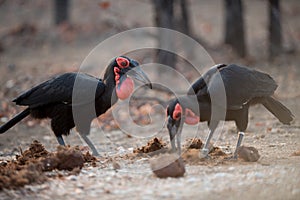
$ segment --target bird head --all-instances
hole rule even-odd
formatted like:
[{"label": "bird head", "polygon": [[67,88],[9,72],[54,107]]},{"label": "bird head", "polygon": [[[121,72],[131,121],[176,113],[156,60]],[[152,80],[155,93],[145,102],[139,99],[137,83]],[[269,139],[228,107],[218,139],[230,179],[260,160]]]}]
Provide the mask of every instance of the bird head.
[{"label": "bird head", "polygon": [[[185,96],[181,98],[176,98],[170,101],[169,105],[168,105],[166,110],[167,120],[167,126],[169,133],[172,148],[175,152],[176,148],[175,143],[175,136],[180,134],[182,130],[183,123],[193,125],[197,124],[200,120],[199,116],[196,115],[195,112],[198,113],[197,109],[199,109],[199,107],[193,105],[198,105],[197,103],[193,103],[192,98],[188,97],[189,96]],[[178,137],[177,140],[181,140]],[[179,142],[178,146],[181,143]],[[176,147],[179,148],[181,147]]]},{"label": "bird head", "polygon": [[[124,99],[128,98],[131,93],[133,92],[134,84],[132,79],[130,78],[133,78],[145,84],[150,88],[152,89],[152,85],[148,77],[147,76],[140,67],[138,62],[125,56],[119,56],[114,59],[109,66],[111,66],[113,71],[115,84],[116,86],[116,91],[118,98],[123,100]],[[111,73],[110,69],[107,73]],[[103,76],[106,77],[106,75]]]}]

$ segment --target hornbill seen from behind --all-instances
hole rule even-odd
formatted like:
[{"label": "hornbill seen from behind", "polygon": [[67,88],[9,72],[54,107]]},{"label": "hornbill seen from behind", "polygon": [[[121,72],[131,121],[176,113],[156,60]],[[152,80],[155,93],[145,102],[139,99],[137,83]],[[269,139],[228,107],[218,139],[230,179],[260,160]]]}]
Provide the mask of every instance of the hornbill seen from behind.
[{"label": "hornbill seen from behind", "polygon": [[[272,97],[277,87],[277,85],[270,75],[248,68],[239,66],[234,64],[226,65],[222,63],[211,68],[193,84],[186,95],[171,100],[167,108],[167,116],[168,120],[167,125],[169,132],[172,148],[174,151],[176,149],[175,142],[177,138],[177,147],[180,153],[180,143],[182,127],[184,122],[188,124],[196,124],[199,122],[208,121],[209,133],[199,157],[206,157],[208,154],[208,146],[213,135],[220,121],[235,121],[238,132],[238,139],[235,151],[233,157],[237,159],[237,148],[241,145],[244,134],[248,124],[248,113],[250,105],[260,103],[284,124],[290,124],[294,117],[290,110],[281,103]],[[224,115],[218,113],[212,118],[213,107],[218,112],[224,110]],[[218,102],[220,94],[224,94],[225,102]],[[216,99],[212,100],[213,94]]]},{"label": "hornbill seen from behind", "polygon": [[106,112],[119,99],[126,99],[132,93],[134,85],[132,80],[129,76],[138,80],[146,84],[152,89],[152,86],[149,79],[141,69],[137,61],[124,56],[119,56],[111,61],[105,71],[103,79],[99,79],[90,75],[82,73],[66,73],[53,78],[38,85],[30,89],[14,99],[15,105],[27,106],[27,108],[0,127],[0,133],[3,133],[30,114],[34,118],[40,119],[47,118],[51,118],[51,127],[60,145],[65,145],[62,135],[68,135],[71,129],[75,127],[81,136],[91,149],[94,155],[98,155],[97,150],[87,136],[89,134],[91,121],[95,118]]}]

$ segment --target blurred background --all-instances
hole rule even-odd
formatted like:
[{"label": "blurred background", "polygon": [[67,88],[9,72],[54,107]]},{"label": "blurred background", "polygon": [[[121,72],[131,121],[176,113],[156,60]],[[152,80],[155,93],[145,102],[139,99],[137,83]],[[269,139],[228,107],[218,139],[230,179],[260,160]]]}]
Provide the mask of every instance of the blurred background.
[{"label": "blurred background", "polygon": [[[292,109],[297,118],[299,111],[298,101],[300,96],[299,85],[299,78],[300,70],[299,66],[300,16],[300,2],[296,0],[255,0],[251,1],[239,0],[120,0],[109,1],[93,0],[87,1],[69,0],[30,1],[20,0],[0,0],[0,118],[2,124],[23,108],[13,106],[11,99],[35,85],[59,73],[74,71],[78,71],[86,56],[100,43],[110,37],[121,32],[135,28],[144,27],[160,27],[172,29],[184,33],[202,45],[214,63],[234,63],[248,66],[269,73],[280,84],[275,96]],[[192,49],[187,49],[190,60],[185,60],[167,51],[145,49],[138,51],[126,53],[143,64],[154,62],[168,65],[181,73],[192,83],[200,75],[188,69],[189,61],[202,55],[195,55]],[[100,76],[110,59],[116,56],[112,53],[114,49],[121,49],[134,43],[144,42],[137,34],[132,39],[110,47],[107,51],[96,56],[97,62],[86,71],[96,76]],[[176,40],[168,35],[159,32],[155,34],[144,34],[143,38],[155,43],[159,49],[162,44],[174,49],[178,47]],[[148,100],[160,103],[164,106],[166,101],[173,97],[167,91],[157,87],[149,96]],[[137,115],[134,120],[142,124],[150,123],[149,119],[142,116],[151,110],[151,106],[140,103],[138,108],[132,111]],[[166,72],[147,70],[152,80],[173,78]],[[112,117],[104,116],[101,122],[110,130],[118,126],[112,122]],[[48,125],[45,121],[38,122],[27,119],[24,126],[26,131],[37,124],[42,125]],[[205,62],[201,68],[210,67],[213,62]],[[159,114],[164,117],[164,113],[160,108]],[[180,84],[176,83],[181,91],[187,87],[180,88]],[[162,98],[152,98],[158,96]]]}]

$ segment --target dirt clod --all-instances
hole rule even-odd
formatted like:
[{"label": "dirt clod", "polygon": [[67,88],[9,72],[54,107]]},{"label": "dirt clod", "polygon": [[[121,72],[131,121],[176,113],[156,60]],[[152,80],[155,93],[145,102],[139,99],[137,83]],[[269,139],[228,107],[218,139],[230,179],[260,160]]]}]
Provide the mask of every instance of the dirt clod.
[{"label": "dirt clod", "polygon": [[[187,163],[192,164],[196,164],[200,162],[201,161],[207,162],[209,160],[205,159],[200,159],[199,155],[201,150],[202,149],[204,144],[203,143],[201,140],[202,139],[195,138],[191,138],[193,139],[188,139],[185,144],[186,148],[182,153],[182,157],[186,164]],[[221,161],[228,157],[226,153],[222,151],[222,149],[218,147],[213,146],[213,145],[211,142],[208,147],[209,149],[209,153],[210,161],[214,162],[215,161]]]},{"label": "dirt clod", "polygon": [[[186,142],[186,145],[184,145],[188,148],[186,149],[202,149],[204,145],[204,143],[201,139],[197,138],[190,138],[192,139],[188,139]],[[209,143],[208,147],[209,151],[210,152],[214,151],[214,147],[212,143]]]},{"label": "dirt clod", "polygon": [[150,166],[153,172],[157,177],[162,178],[173,177],[175,178],[184,176],[185,171],[185,167],[183,161],[181,157],[179,157],[179,159],[177,154],[160,154],[159,156],[151,159],[150,162]]},{"label": "dirt clod", "polygon": [[57,169],[62,170],[68,170],[70,171],[77,167],[82,168],[85,160],[84,161],[84,157],[81,151],[77,148],[73,148],[61,146],[59,146],[56,154],[55,157],[57,157],[59,161],[58,164]]},{"label": "dirt clod", "polygon": [[217,147],[213,147],[211,151],[210,152],[210,156],[225,156],[226,154],[227,153],[223,152],[221,148]]},{"label": "dirt clod", "polygon": [[200,161],[199,154],[199,149],[189,149],[185,151],[184,151],[182,155],[183,160],[187,163],[192,164],[196,162]]},{"label": "dirt clod", "polygon": [[187,141],[188,145],[188,147],[186,148],[191,149],[201,149],[203,145],[203,143],[201,139],[195,138],[193,138]]},{"label": "dirt clod", "polygon": [[253,147],[240,146],[237,150],[239,160],[240,159],[242,159],[247,162],[256,162],[260,157],[260,156],[257,149]]},{"label": "dirt clod", "polygon": [[[141,147],[133,150],[133,153],[149,153],[154,152],[160,150],[163,150],[165,152],[167,150],[166,145],[167,144],[162,141],[162,140],[155,137],[156,138],[154,138],[149,141],[148,141],[147,145]],[[161,151],[159,152],[162,153]]]},{"label": "dirt clod", "polygon": [[83,166],[85,162],[96,162],[96,158],[89,154],[89,152],[83,154],[78,147],[69,147],[59,146],[56,152],[48,152],[41,143],[37,141],[33,141],[29,148],[23,152],[21,150],[21,155],[17,155],[15,160],[1,161],[0,168],[0,189],[7,188],[14,189],[28,184],[45,182],[48,178],[44,172],[49,171],[56,170],[66,170],[70,171],[70,174],[78,174]]}]

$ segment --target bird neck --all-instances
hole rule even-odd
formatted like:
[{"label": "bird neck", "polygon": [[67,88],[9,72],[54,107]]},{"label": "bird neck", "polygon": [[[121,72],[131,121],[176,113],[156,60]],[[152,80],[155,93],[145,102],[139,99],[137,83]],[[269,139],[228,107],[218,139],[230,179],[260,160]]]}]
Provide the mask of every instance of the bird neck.
[{"label": "bird neck", "polygon": [[199,116],[200,115],[199,108],[199,103],[196,95],[185,95],[187,96],[182,96],[178,98],[178,102],[182,107],[184,109],[188,108],[189,109],[195,113],[195,114]]},{"label": "bird neck", "polygon": [[116,93],[116,87],[115,74],[113,70],[114,69],[110,69],[110,71],[105,73],[103,79],[104,84],[106,85],[102,100],[106,101],[110,101],[105,103],[111,106],[116,103],[116,102],[118,99]]}]

